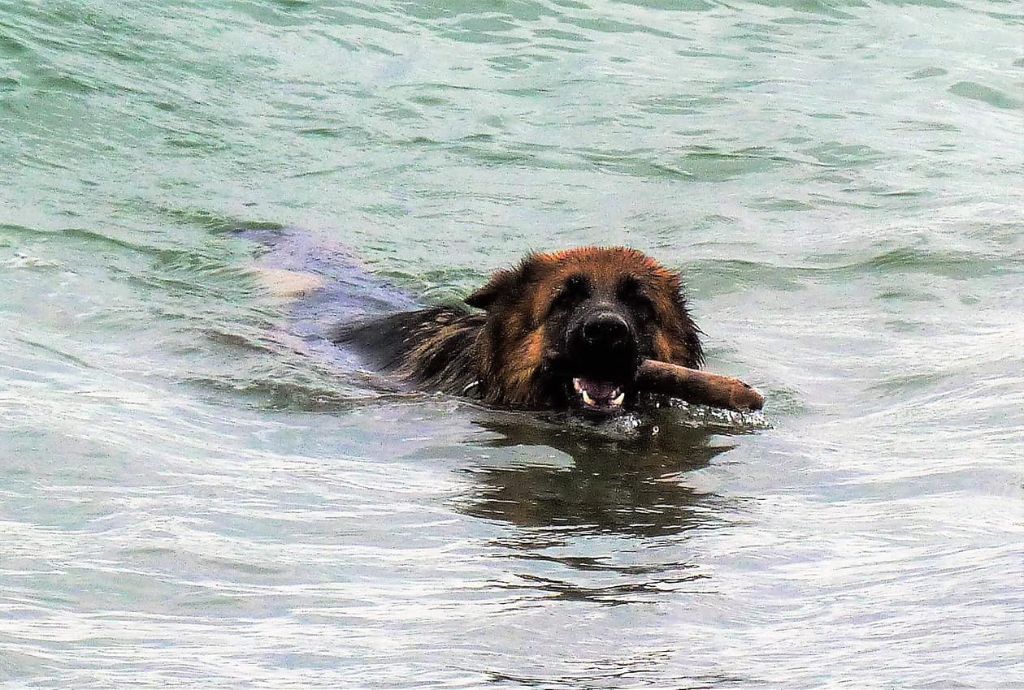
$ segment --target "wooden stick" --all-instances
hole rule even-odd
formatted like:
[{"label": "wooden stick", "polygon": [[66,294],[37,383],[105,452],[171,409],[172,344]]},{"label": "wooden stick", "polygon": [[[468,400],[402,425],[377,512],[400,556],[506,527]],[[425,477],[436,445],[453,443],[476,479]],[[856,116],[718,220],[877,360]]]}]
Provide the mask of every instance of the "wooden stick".
[{"label": "wooden stick", "polygon": [[758,391],[739,379],[709,373],[655,360],[645,360],[641,365],[637,374],[636,383],[638,388],[678,398],[690,403],[712,406],[738,411],[753,411],[763,409],[764,397]]}]

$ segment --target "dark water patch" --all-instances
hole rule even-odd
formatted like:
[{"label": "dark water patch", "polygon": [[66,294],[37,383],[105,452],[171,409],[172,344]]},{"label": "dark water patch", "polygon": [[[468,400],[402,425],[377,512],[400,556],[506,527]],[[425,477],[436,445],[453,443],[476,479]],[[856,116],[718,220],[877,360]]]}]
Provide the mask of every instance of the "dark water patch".
[{"label": "dark water patch", "polygon": [[647,9],[673,11],[696,12],[701,12],[710,10],[716,7],[714,4],[700,0],[614,0],[618,3]]},{"label": "dark water patch", "polygon": [[805,201],[794,199],[766,198],[756,198],[751,201],[749,205],[753,208],[768,210],[788,212],[812,210],[816,206]]},{"label": "dark water patch", "polygon": [[804,149],[802,153],[823,164],[831,167],[847,169],[870,164],[880,161],[886,157],[882,152],[865,145],[853,144],[845,144],[833,141]]},{"label": "dark water patch", "polygon": [[654,601],[668,593],[692,593],[703,591],[692,586],[704,577],[699,574],[690,576],[680,575],[673,577],[662,576],[658,578],[645,577],[633,583],[619,583],[601,586],[581,586],[569,580],[549,578],[530,574],[520,575],[521,583],[504,583],[500,586],[504,589],[513,591],[522,590],[545,593],[548,600],[558,600],[579,601],[612,606],[638,604]]},{"label": "dark water patch", "polygon": [[747,48],[747,52],[756,56],[761,55],[765,55],[774,56],[779,55],[783,56],[796,55],[796,52],[788,49],[782,48],[777,45],[754,45]]},{"label": "dark water patch", "polygon": [[600,33],[621,33],[628,34],[637,33],[650,35],[660,38],[675,40],[683,40],[680,36],[657,27],[621,21],[608,18],[585,18],[566,15],[562,19],[564,23],[584,30],[588,30]]},{"label": "dark water patch", "polygon": [[671,115],[690,115],[700,113],[711,107],[719,106],[734,102],[732,99],[723,96],[717,97],[709,97],[702,95],[691,94],[670,96],[660,95],[651,97],[638,106],[642,111],[654,114]]},{"label": "dark water patch", "polygon": [[335,139],[348,139],[369,138],[369,132],[364,128],[352,126],[342,126],[338,127],[316,127],[299,129],[298,133],[305,136],[330,138]]},{"label": "dark water patch", "polygon": [[[667,571],[682,570],[694,567],[686,562],[678,562],[643,564],[617,563],[610,557],[560,556],[538,552],[512,553],[511,557],[528,561],[535,561],[553,563],[574,570],[585,572],[619,573],[627,575],[636,575],[659,574]],[[521,544],[511,548],[524,548]]]},{"label": "dark water patch", "polygon": [[815,25],[822,26],[842,26],[843,22],[832,19],[828,19],[818,16],[811,17],[805,16],[791,16],[772,19],[772,24],[782,25],[811,26]]},{"label": "dark water patch", "polygon": [[821,0],[752,0],[751,4],[775,8],[782,7],[798,12],[821,15],[833,18],[837,20],[844,20],[851,21],[856,19],[855,15],[845,12],[841,8],[852,8],[857,9],[866,7],[865,3],[860,0],[841,0],[837,2],[825,2]]},{"label": "dark water patch", "polygon": [[[19,40],[13,36],[6,34],[0,34],[0,54],[6,57],[21,56],[29,55],[33,52],[32,48],[25,42]],[[0,23],[6,29],[7,27]]]},{"label": "dark water patch", "polygon": [[386,216],[394,218],[405,218],[411,215],[410,206],[391,203],[382,203],[362,206],[358,209],[369,214]]},{"label": "dark water patch", "polygon": [[802,278],[810,277],[814,273],[797,267],[775,266],[762,262],[743,260],[716,259],[688,263],[684,271],[689,278],[688,282],[693,289],[720,294],[751,289],[759,285],[771,285],[773,289],[788,291],[797,291],[803,288]]},{"label": "dark water patch", "polygon": [[[980,275],[1001,276],[1013,272],[996,256],[983,256],[975,253],[931,250],[904,246],[850,263],[834,263],[839,257],[821,255],[814,258],[813,262],[798,266],[779,266],[761,262],[714,259],[688,263],[685,273],[690,277],[690,286],[699,292],[710,290],[717,293],[748,289],[761,285],[771,285],[773,290],[798,291],[815,284],[825,284],[837,279],[845,280],[886,275],[926,274],[963,281]],[[885,293],[893,299],[906,297],[903,292]]]},{"label": "dark water patch", "polygon": [[325,177],[332,177],[349,170],[352,170],[354,166],[350,164],[345,164],[337,166],[333,166],[325,168],[312,170],[302,170],[288,176],[295,179]]},{"label": "dark water patch", "polygon": [[546,63],[555,62],[559,59],[556,57],[559,53],[574,54],[578,55],[587,53],[585,48],[568,45],[564,43],[552,43],[538,42],[533,46],[538,52],[523,55],[533,63]]},{"label": "dark water patch", "polygon": [[510,45],[521,45],[530,43],[529,39],[512,36],[497,34],[483,33],[470,30],[456,31],[458,30],[448,30],[441,32],[441,36],[459,42],[473,44],[488,44],[509,46]]},{"label": "dark water patch", "polygon": [[74,94],[83,96],[97,94],[102,92],[104,85],[97,80],[70,74],[49,74],[36,80],[42,93]]},{"label": "dark water patch", "polygon": [[912,374],[891,377],[882,382],[873,385],[868,389],[874,392],[885,394],[906,396],[916,393],[926,393],[934,390],[937,385],[950,379],[950,373],[930,373]]},{"label": "dark water patch", "polygon": [[[320,6],[315,9],[323,14],[324,19],[323,24],[331,26],[368,28],[395,35],[408,35],[414,33],[413,28],[408,25],[406,18],[397,16],[397,12],[382,13],[379,6],[371,4],[352,2],[343,7],[339,6]],[[360,48],[367,48],[382,54],[395,56],[402,55],[401,51],[376,43],[372,43],[364,40],[357,43]]]},{"label": "dark water patch", "polygon": [[[998,276],[1011,274],[1013,270],[997,257],[968,252],[933,250],[907,246],[891,249],[853,262],[813,267],[809,266],[800,268],[799,272],[813,275],[818,273],[846,277],[924,273],[947,278],[964,280],[982,275]],[[815,256],[815,262],[830,263],[840,258],[833,255]]]},{"label": "dark water patch", "polygon": [[513,31],[519,28],[518,24],[503,17],[498,15],[482,16],[484,15],[470,16],[464,15],[452,24],[461,30],[475,33],[486,34],[490,32],[496,32],[500,33]]},{"label": "dark water patch", "polygon": [[941,302],[939,296],[934,293],[908,287],[899,287],[901,288],[890,289],[878,294],[877,299],[890,301],[907,302]]},{"label": "dark water patch", "polygon": [[[707,58],[711,58],[716,60],[743,61],[745,58],[741,55],[736,55],[718,52],[709,49],[696,47],[698,48],[686,48],[677,50],[676,54],[685,58],[696,58],[700,59]],[[742,81],[738,83],[742,86]]]},{"label": "dark water patch", "polygon": [[421,138],[417,143],[459,154],[486,167],[498,168],[506,166],[514,166],[535,169],[564,170],[586,170],[590,167],[574,159],[566,153],[544,146],[535,146],[527,144],[511,145],[496,138],[491,140],[479,138],[473,139],[465,139],[455,142],[441,142],[428,140]]},{"label": "dark water patch", "polygon": [[658,179],[704,180],[728,180],[740,176],[764,172],[789,161],[783,157],[770,155],[756,148],[734,152],[714,151],[699,146],[677,155],[673,160],[663,160],[651,159],[655,152],[643,151],[618,151],[583,149],[576,152],[582,159],[604,170],[614,171],[633,177],[642,177]]},{"label": "dark water patch", "polygon": [[999,90],[976,82],[960,81],[949,87],[948,91],[955,95],[972,100],[980,101],[1001,109],[1024,109],[1024,101],[1018,100]]},{"label": "dark water patch", "polygon": [[190,152],[193,150],[209,152],[223,151],[229,149],[229,144],[225,141],[210,137],[202,133],[194,132],[192,133],[184,133],[184,136],[169,136],[164,139],[165,143],[173,148],[185,149]]},{"label": "dark water patch", "polygon": [[528,57],[518,56],[502,56],[496,57],[488,58],[487,62],[491,67],[497,71],[508,72],[515,72],[529,69],[532,65],[543,60],[534,59],[533,56]]},{"label": "dark water patch", "polygon": [[286,226],[274,221],[242,219],[199,208],[184,208],[168,206],[156,206],[153,210],[161,216],[167,218],[177,224],[198,227],[216,234],[237,233],[247,231],[277,231],[284,230]]},{"label": "dark water patch", "polygon": [[965,279],[971,276],[976,276],[981,271],[988,273],[1004,273],[1006,268],[1001,261],[982,260],[978,255],[966,252],[938,251],[928,251],[909,247],[892,250],[878,255],[861,263],[848,265],[838,270],[849,271],[857,271],[862,270],[892,272],[923,272],[945,277]]},{"label": "dark water patch", "polygon": [[[117,250],[123,250],[156,256],[163,250],[157,247],[130,241],[85,228],[42,229],[10,224],[1,224],[0,231],[36,238],[70,240],[74,242]],[[176,250],[166,250],[173,254],[180,253]]]},{"label": "dark water patch", "polygon": [[545,38],[560,41],[564,41],[585,43],[592,42],[592,39],[580,33],[574,32],[570,32],[558,29],[533,29],[532,34],[539,38]]},{"label": "dark water patch", "polygon": [[880,0],[881,4],[899,7],[926,7],[940,9],[959,9],[960,5],[949,0]]},{"label": "dark water patch", "polygon": [[[662,651],[625,662],[602,659],[592,664],[571,663],[565,674],[543,674],[532,676],[521,672],[505,673],[487,672],[489,683],[498,686],[530,687],[568,689],[583,683],[592,684],[596,687],[622,682],[648,684],[660,682],[657,669],[663,666],[671,654],[667,651]],[[720,687],[748,687],[766,684],[765,680],[739,674],[695,674],[685,675],[681,673],[673,679],[673,688],[677,690],[703,690]]]},{"label": "dark water patch", "polygon": [[915,80],[932,78],[947,75],[948,71],[942,68],[936,67],[928,67],[917,70],[906,77],[909,79]]},{"label": "dark water patch", "polygon": [[71,352],[65,350],[52,343],[46,343],[38,342],[29,338],[21,337],[16,337],[15,340],[28,346],[33,349],[37,349],[53,357],[63,363],[72,365],[76,367],[88,369],[93,367],[93,365]]},{"label": "dark water patch", "polygon": [[869,187],[864,190],[873,195],[879,197],[904,198],[912,198],[933,196],[933,194],[927,190],[921,189],[914,190],[898,189],[891,189],[880,187],[873,188]]},{"label": "dark water patch", "polygon": [[951,123],[921,120],[902,120],[898,123],[901,125],[898,129],[904,129],[912,131],[926,131],[951,132],[955,133],[961,131],[957,125]]},{"label": "dark water patch", "polygon": [[1004,12],[985,12],[990,17],[996,19],[1009,25],[1013,25],[1024,26],[1024,13],[1015,14]]},{"label": "dark water patch", "polygon": [[273,364],[233,375],[229,374],[215,377],[189,377],[182,380],[183,384],[195,388],[206,399],[218,400],[225,404],[234,399],[255,410],[305,412],[323,414],[340,414],[361,407],[416,401],[415,397],[409,399],[399,394],[374,394],[365,388],[323,376],[318,377],[300,366]]}]

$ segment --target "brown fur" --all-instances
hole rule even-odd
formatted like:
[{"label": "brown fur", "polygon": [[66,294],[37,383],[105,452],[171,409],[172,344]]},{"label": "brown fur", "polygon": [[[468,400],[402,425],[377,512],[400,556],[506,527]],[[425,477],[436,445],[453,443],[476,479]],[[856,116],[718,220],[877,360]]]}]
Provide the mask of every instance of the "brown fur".
[{"label": "brown fur", "polygon": [[[477,397],[492,405],[520,408],[558,408],[570,406],[572,396],[563,390],[582,361],[571,344],[581,321],[595,309],[621,316],[630,326],[636,356],[697,368],[703,359],[698,331],[688,313],[679,275],[633,249],[587,247],[552,253],[530,254],[516,267],[496,272],[485,285],[465,299],[466,304],[484,311],[468,311],[455,305],[394,314],[339,330],[336,341],[359,347],[377,365],[423,387]],[[616,378],[629,379],[630,362],[617,362]],[[597,353],[586,366],[600,368],[603,354]]]}]

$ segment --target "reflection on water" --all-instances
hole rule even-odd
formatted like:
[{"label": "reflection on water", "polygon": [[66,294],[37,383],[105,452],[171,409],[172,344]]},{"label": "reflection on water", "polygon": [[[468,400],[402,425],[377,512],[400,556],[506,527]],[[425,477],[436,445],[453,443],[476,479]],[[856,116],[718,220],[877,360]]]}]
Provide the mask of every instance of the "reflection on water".
[{"label": "reflection on water", "polygon": [[510,557],[510,573],[499,584],[500,589],[529,600],[538,596],[546,600],[617,605],[654,601],[669,592],[683,592],[708,576],[695,563],[680,561],[677,550],[623,558],[640,545],[684,539],[686,530],[722,524],[723,499],[687,484],[685,473],[706,466],[711,459],[731,448],[709,431],[673,425],[669,410],[635,422],[637,426],[626,431],[596,428],[586,422],[561,420],[556,423],[494,413],[478,417],[475,422],[497,435],[479,446],[516,451],[503,463],[482,461],[467,469],[475,484],[458,506],[466,515],[512,524],[516,529],[492,540],[492,546]]},{"label": "reflection on water", "polygon": [[553,448],[565,456],[566,462],[536,464],[527,459],[508,466],[479,466],[471,470],[480,488],[464,507],[466,514],[506,521],[524,527],[535,528],[529,539],[543,539],[569,529],[577,533],[609,532],[648,537],[671,534],[713,522],[713,497],[681,483],[679,475],[701,467],[733,446],[712,443],[720,435],[704,429],[683,427],[672,423],[670,410],[643,421],[639,428],[623,435],[610,435],[581,422],[573,424],[546,424],[539,420],[502,419],[498,414],[476,422],[499,435],[485,444],[494,448],[515,447],[535,448],[547,455]]}]

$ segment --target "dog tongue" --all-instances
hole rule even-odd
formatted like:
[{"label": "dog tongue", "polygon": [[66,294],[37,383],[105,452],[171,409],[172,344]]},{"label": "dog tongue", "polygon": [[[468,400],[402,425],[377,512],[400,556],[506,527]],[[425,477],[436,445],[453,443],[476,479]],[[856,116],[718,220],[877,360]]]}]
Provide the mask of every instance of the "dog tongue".
[{"label": "dog tongue", "polygon": [[618,388],[614,383],[593,380],[584,378],[579,378],[580,385],[592,399],[602,401],[610,400],[617,392]]}]

